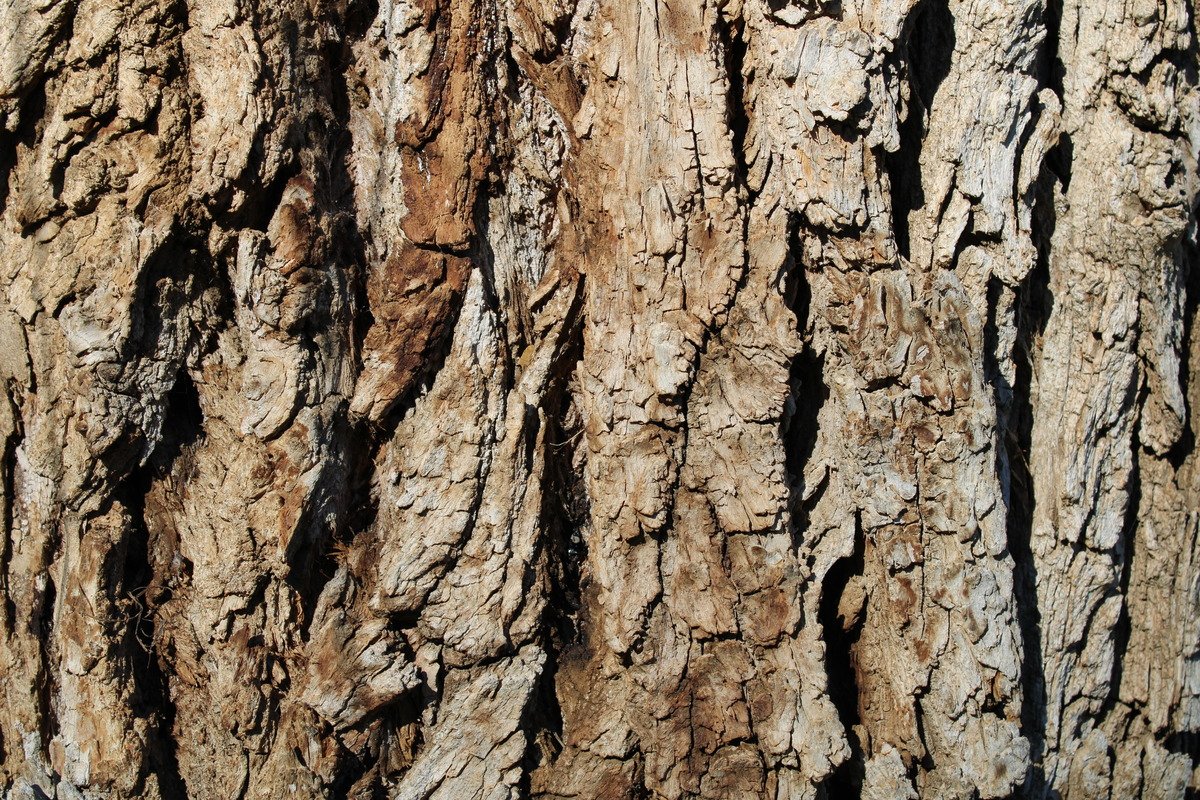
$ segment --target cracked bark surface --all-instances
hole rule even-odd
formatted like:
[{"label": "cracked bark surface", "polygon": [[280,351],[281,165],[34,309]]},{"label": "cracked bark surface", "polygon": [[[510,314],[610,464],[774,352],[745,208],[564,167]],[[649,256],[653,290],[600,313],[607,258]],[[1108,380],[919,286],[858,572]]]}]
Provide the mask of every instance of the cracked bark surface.
[{"label": "cracked bark surface", "polygon": [[1200,792],[1200,257],[1200,58],[1191,0],[622,0],[0,0],[0,500],[0,795],[16,798],[841,798],[1180,798]]}]

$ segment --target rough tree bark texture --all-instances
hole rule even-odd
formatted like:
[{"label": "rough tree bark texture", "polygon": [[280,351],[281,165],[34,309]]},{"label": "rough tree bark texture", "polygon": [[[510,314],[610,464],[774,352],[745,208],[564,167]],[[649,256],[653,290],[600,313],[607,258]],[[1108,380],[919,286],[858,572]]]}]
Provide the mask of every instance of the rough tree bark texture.
[{"label": "rough tree bark texture", "polygon": [[1195,3],[1168,0],[0,0],[0,499],[0,795],[17,798],[916,798],[1178,798],[1200,787],[1200,332],[1196,213],[1200,132]]}]

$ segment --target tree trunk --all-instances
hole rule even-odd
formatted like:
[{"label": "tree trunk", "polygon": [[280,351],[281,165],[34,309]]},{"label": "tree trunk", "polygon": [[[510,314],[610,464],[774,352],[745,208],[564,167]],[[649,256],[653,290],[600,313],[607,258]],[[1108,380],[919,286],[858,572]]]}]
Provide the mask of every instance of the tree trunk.
[{"label": "tree trunk", "polygon": [[0,796],[18,798],[873,798],[1177,798],[1200,791],[1200,273],[1196,222],[1200,120],[1195,4],[1189,0],[8,0],[0,4],[0,444]]}]

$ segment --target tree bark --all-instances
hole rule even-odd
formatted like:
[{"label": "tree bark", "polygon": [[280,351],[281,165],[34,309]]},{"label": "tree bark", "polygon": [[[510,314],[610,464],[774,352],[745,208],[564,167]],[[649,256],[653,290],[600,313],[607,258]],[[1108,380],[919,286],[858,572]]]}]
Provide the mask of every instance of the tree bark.
[{"label": "tree bark", "polygon": [[1200,791],[1200,260],[1197,256],[1200,120],[1195,2],[1180,0],[6,0],[0,4],[0,478],[0,796],[18,798],[872,798],[1180,798]]}]

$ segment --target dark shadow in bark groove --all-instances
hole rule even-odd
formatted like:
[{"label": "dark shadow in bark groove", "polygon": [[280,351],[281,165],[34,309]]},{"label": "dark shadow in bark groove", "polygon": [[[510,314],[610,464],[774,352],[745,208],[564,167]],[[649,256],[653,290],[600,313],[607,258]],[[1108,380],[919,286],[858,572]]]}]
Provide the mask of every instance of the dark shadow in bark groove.
[{"label": "dark shadow in bark groove", "polygon": [[854,650],[862,630],[863,619],[844,620],[839,611],[845,589],[853,577],[862,575],[864,570],[864,552],[861,525],[856,519],[855,551],[851,556],[837,560],[824,576],[818,614],[826,647],[824,663],[826,669],[829,695],[836,708],[852,752],[850,757],[822,784],[829,798],[855,798],[861,796],[864,777],[865,754],[853,728],[860,723],[859,696]]},{"label": "dark shadow in bark groove", "polygon": [[[1194,765],[1200,764],[1200,733],[1193,731],[1181,731],[1168,736],[1163,742],[1164,748],[1171,753],[1185,755],[1189,757]],[[1189,787],[1188,798],[1194,797],[1200,793],[1193,787]]]},{"label": "dark shadow in bark groove", "polygon": [[1040,358],[1042,337],[1055,301],[1050,290],[1050,251],[1056,223],[1054,198],[1059,186],[1069,182],[1070,139],[1065,135],[1044,160],[1033,209],[1033,239],[1038,251],[1035,265],[1015,291],[1016,337],[1013,353],[1014,385],[1008,386],[995,361],[1007,354],[996,353],[996,315],[1000,286],[990,284],[985,368],[995,390],[1003,446],[997,449],[997,468],[1007,506],[1007,543],[1014,562],[1014,589],[1017,618],[1022,637],[1022,695],[1021,730],[1030,742],[1031,767],[1024,784],[1022,796],[1045,797],[1049,789],[1041,764],[1045,749],[1046,693],[1039,608],[1036,590],[1038,576],[1031,548],[1032,522],[1036,506],[1029,463],[1033,420],[1032,391],[1037,378],[1035,371]]},{"label": "dark shadow in bark groove", "polygon": [[544,522],[542,534],[550,585],[544,615],[543,645],[546,652],[546,662],[533,698],[527,706],[522,726],[530,736],[522,777],[524,796],[529,796],[532,772],[557,758],[563,747],[564,720],[557,690],[557,677],[561,662],[577,649],[587,649],[583,639],[586,629],[584,592],[586,578],[583,569],[588,553],[583,531],[590,517],[590,506],[582,469],[574,463],[582,444],[582,420],[572,402],[570,387],[584,352],[580,314],[583,294],[581,290],[565,324],[569,329],[569,344],[561,353],[543,403],[547,406],[541,518]]},{"label": "dark shadow in bark groove", "polygon": [[378,14],[378,1],[351,3],[346,15],[346,34],[339,53],[327,53],[328,62],[333,65],[330,71],[330,105],[333,116],[328,145],[330,153],[328,160],[330,177],[329,195],[332,208],[339,216],[339,223],[335,230],[331,256],[340,264],[345,264],[348,273],[347,286],[350,299],[350,335],[356,372],[362,371],[361,352],[367,334],[374,322],[367,293],[368,269],[366,243],[355,219],[355,181],[349,165],[353,151],[353,139],[349,124],[351,103],[350,90],[344,75],[354,67],[352,44],[364,36]]},{"label": "dark shadow in bark groove", "polygon": [[[810,344],[811,322],[810,318],[811,291],[798,255],[801,251],[798,221],[792,220],[790,224],[788,257],[783,268],[783,301],[795,316],[798,328],[805,342],[800,353],[793,359],[789,369],[789,392],[783,416],[782,429],[786,470],[788,475],[794,546],[798,546],[807,528],[809,511],[816,500],[819,487],[803,486],[804,470],[816,446],[819,412],[831,394],[824,380],[824,354],[815,353]],[[809,502],[804,501],[805,494],[809,494]]]},{"label": "dark shadow in bark groove", "polygon": [[1065,66],[1060,57],[1059,47],[1063,6],[1063,0],[1047,0],[1044,19],[1046,30],[1046,45],[1042,48],[1040,70],[1040,84],[1044,87],[1049,88],[1061,98],[1064,93]]},{"label": "dark shadow in bark groove", "polygon": [[[354,181],[349,164],[354,146],[349,126],[351,99],[345,75],[353,66],[352,43],[363,36],[378,14],[378,2],[353,2],[345,12],[343,37],[327,41],[321,53],[321,80],[306,87],[320,112],[307,119],[301,134],[307,145],[297,160],[299,174],[312,177],[315,186],[316,214],[328,221],[329,250],[314,255],[324,263],[317,263],[348,296],[347,310],[338,317],[331,316],[328,302],[320,304],[320,313],[305,326],[310,339],[340,327],[345,334],[350,352],[341,355],[354,360],[356,371],[361,371],[361,346],[373,322],[367,298],[367,260],[365,243],[355,221]],[[348,533],[366,530],[374,519],[375,507],[369,492],[375,457],[384,438],[365,423],[355,424],[342,413],[333,423],[332,438],[339,448],[324,467],[317,490],[306,503],[296,528],[308,534],[293,536],[286,556],[289,568],[286,580],[298,594],[302,611],[301,628],[305,636],[320,593],[337,568],[334,550],[349,539]],[[279,198],[268,192],[277,207]]]},{"label": "dark shadow in bark groove", "polygon": [[[1022,413],[1022,420],[1016,428],[1007,432],[1011,482],[1007,526],[1008,545],[1014,561],[1014,589],[1018,623],[1022,636],[1022,656],[1021,673],[1023,692],[1021,716],[1021,732],[1029,740],[1031,768],[1024,784],[1024,796],[1035,797],[1043,796],[1048,787],[1041,763],[1045,748],[1043,732],[1045,728],[1046,696],[1040,617],[1036,591],[1038,577],[1030,545],[1032,519],[1034,508],[1031,477],[1027,465],[1030,425],[1027,407]],[[1019,380],[1018,397],[1023,395]],[[1027,394],[1021,399],[1028,404]]]},{"label": "dark shadow in bark groove", "polygon": [[20,114],[21,122],[12,134],[0,127],[0,208],[6,207],[9,191],[9,183],[12,170],[16,167],[18,145],[23,145],[27,148],[34,148],[40,135],[37,123],[44,118],[46,107],[46,80],[39,80],[34,83],[27,96],[20,101],[22,108]]},{"label": "dark shadow in bark groove", "polygon": [[[12,410],[16,428],[12,435],[3,441],[3,448],[0,452],[4,460],[0,464],[0,475],[3,479],[4,504],[2,520],[6,531],[13,531],[16,520],[15,512],[16,494],[15,472],[17,451],[24,437],[24,421],[6,387],[0,397],[0,402],[8,405]],[[12,537],[4,534],[0,539],[0,600],[4,605],[4,627],[0,628],[7,636],[11,636],[16,625],[17,613],[16,606],[12,599],[8,583],[9,566],[12,555]],[[0,734],[0,758],[6,758],[2,734]]]},{"label": "dark shadow in bark groove", "polygon": [[[387,766],[391,759],[390,749],[395,745],[398,730],[411,725],[417,726],[412,752],[418,751],[421,744],[419,720],[432,698],[407,694],[386,709],[380,717],[371,716],[353,729],[357,734],[370,731],[362,748],[356,752],[345,748],[345,739],[340,742],[343,746],[337,767],[329,784],[329,799],[334,800],[361,800],[368,797],[383,800],[389,796],[383,781],[396,779],[396,774],[387,772]],[[363,792],[369,786],[369,792]]]},{"label": "dark shadow in bark groove", "polygon": [[[58,693],[59,679],[53,667],[55,662],[53,643],[57,594],[56,577],[53,570],[48,570],[44,589],[40,589],[34,598],[34,605],[29,621],[29,629],[38,639],[38,679],[34,689],[37,695],[38,720],[42,742],[51,742],[60,731],[56,704],[52,701]],[[56,547],[60,534],[55,532]]]},{"label": "dark shadow in bark groove", "polygon": [[768,6],[774,12],[778,12],[790,6],[810,7],[815,5],[819,7],[823,16],[828,16],[841,20],[843,13],[843,5],[842,0],[819,0],[815,3],[796,0],[768,0]]},{"label": "dark shadow in bark groove", "polygon": [[364,37],[379,14],[379,0],[352,0],[347,9],[344,23],[345,39],[348,42],[356,41]]},{"label": "dark shadow in bark groove", "polygon": [[[329,783],[329,797],[333,800],[348,800],[359,781],[363,779],[377,762],[379,758],[362,758],[357,754],[351,753],[339,763],[338,768]],[[370,796],[383,796],[381,792],[382,788],[381,782],[377,779]]]},{"label": "dark shadow in bark groove", "polygon": [[553,763],[562,752],[564,724],[561,705],[557,695],[556,676],[560,667],[557,654],[553,648],[548,648],[542,673],[521,721],[521,729],[528,734],[528,745],[521,765],[522,771],[519,785],[522,797],[532,797],[532,774],[538,769]]},{"label": "dark shadow in bark groove", "polygon": [[587,544],[582,532],[588,521],[590,505],[581,469],[574,468],[574,457],[582,442],[582,430],[577,413],[572,414],[569,392],[563,391],[559,401],[559,412],[548,421],[546,445],[542,519],[547,522],[548,558],[552,581],[550,604],[550,631],[553,641],[561,648],[578,643],[583,624],[578,615],[583,611],[584,576],[582,568],[587,559]]},{"label": "dark shadow in bark groove", "polygon": [[823,379],[825,360],[824,354],[819,355],[806,345],[804,350],[792,361],[789,377],[790,391],[783,429],[786,467],[790,486],[794,545],[799,546],[807,529],[811,510],[819,499],[826,479],[822,477],[822,485],[810,487],[804,485],[804,470],[816,446],[819,413],[831,394]]},{"label": "dark shadow in bark groove", "polygon": [[[147,766],[156,777],[165,797],[188,797],[176,761],[174,731],[175,707],[169,692],[172,654],[153,624],[157,610],[180,585],[190,580],[191,564],[180,553],[174,530],[153,530],[147,519],[146,500],[151,491],[175,491],[174,486],[186,482],[191,472],[191,451],[203,437],[204,419],[197,390],[187,370],[187,361],[197,360],[215,346],[215,330],[232,316],[232,292],[200,235],[179,228],[150,258],[138,276],[130,332],[120,355],[126,364],[138,365],[170,358],[176,362],[176,378],[160,400],[147,396],[146,403],[162,403],[162,422],[157,441],[149,441],[147,432],[129,425],[99,460],[116,487],[110,496],[129,512],[126,536],[106,557],[105,566],[109,592],[125,617],[111,629],[115,652],[126,656],[132,687],[131,711],[151,722],[151,737],[146,746]],[[139,393],[142,389],[128,380],[129,370],[115,381],[110,390]],[[182,355],[164,351],[164,344],[174,338]],[[171,329],[181,319],[188,327]]]},{"label": "dark shadow in bark groove", "polygon": [[[334,420],[330,437],[340,446],[340,451],[322,468],[313,494],[302,509],[296,523],[297,534],[292,538],[285,556],[289,568],[284,580],[298,595],[301,612],[299,623],[302,638],[307,638],[307,632],[321,592],[337,570],[334,543],[347,539],[346,530],[365,530],[374,517],[375,508],[369,493],[369,482],[374,468],[350,459],[365,457],[359,444],[364,440],[344,418]],[[333,523],[322,522],[333,518]]]},{"label": "dark shadow in bark groove", "polygon": [[[1165,457],[1176,471],[1180,470],[1196,448],[1197,415],[1200,410],[1192,406],[1192,387],[1197,378],[1193,370],[1200,369],[1200,365],[1192,364],[1193,337],[1197,336],[1196,325],[1200,316],[1200,255],[1195,241],[1185,238],[1181,254],[1182,282],[1184,293],[1183,328],[1181,339],[1180,366],[1180,384],[1183,390],[1186,423],[1180,437]],[[1197,236],[1197,223],[1193,222],[1191,236]],[[1192,210],[1192,219],[1196,221],[1200,208]]]},{"label": "dark shadow in bark groove", "polygon": [[196,387],[184,369],[180,370],[167,397],[161,440],[144,465],[134,468],[113,495],[129,512],[130,524],[123,552],[114,553],[117,572],[117,596],[129,597],[139,611],[124,630],[124,641],[133,680],[132,710],[139,716],[153,721],[156,734],[146,747],[149,766],[158,779],[164,797],[188,797],[176,758],[174,730],[175,708],[171,695],[169,678],[172,653],[157,634],[154,622],[158,607],[169,599],[174,588],[190,578],[190,565],[179,555],[177,539],[161,539],[162,532],[152,533],[147,521],[146,500],[155,484],[165,480],[181,481],[189,470],[189,451],[202,439],[204,419]]},{"label": "dark shadow in bark groove", "polygon": [[727,124],[732,135],[732,149],[737,171],[737,179],[739,183],[745,184],[748,169],[745,159],[745,142],[749,125],[749,118],[746,106],[743,70],[747,47],[743,37],[743,25],[721,24],[717,28],[722,46],[729,85],[726,104]]},{"label": "dark shadow in bark groove", "polygon": [[181,368],[166,399],[162,437],[149,462],[168,472],[187,446],[193,445],[204,436],[204,418],[197,389],[186,369]]},{"label": "dark shadow in bark groove", "polygon": [[909,212],[924,207],[926,201],[921,184],[921,167],[920,160],[927,129],[927,118],[937,91],[950,70],[955,46],[954,19],[947,0],[925,0],[909,17],[907,34],[902,36],[903,48],[898,48],[902,63],[907,63],[911,88],[909,106],[899,129],[900,147],[895,153],[886,154],[885,161],[891,185],[893,225],[898,250],[905,259],[910,256]]},{"label": "dark shadow in bark groove", "polygon": [[[297,593],[302,611],[301,630],[306,632],[321,591],[336,571],[334,544],[347,539],[347,530],[364,531],[375,514],[368,495],[374,457],[384,437],[372,435],[366,423],[355,425],[342,410],[332,424],[331,438],[337,448],[323,466],[313,494],[306,502],[296,523],[297,534],[291,540],[285,556],[288,564],[287,582]],[[312,265],[324,271],[348,297],[347,307],[340,316],[332,314],[329,300],[322,301],[302,331],[310,343],[332,331],[343,330],[349,352],[340,352],[340,357],[354,359],[356,370],[361,368],[360,348],[372,321],[366,297],[366,248],[353,218],[352,178],[346,163],[352,146],[345,118],[338,116],[328,125],[321,121],[312,121],[313,146],[322,150],[302,155],[308,166],[298,174],[316,174],[316,214],[329,221],[328,251],[316,254],[318,261]],[[329,102],[334,111],[348,108],[345,85],[336,66],[330,70]],[[315,354],[319,347],[309,344]]]},{"label": "dark shadow in bark groove", "polygon": [[[781,427],[789,485],[793,546],[799,548],[807,531],[810,512],[824,490],[825,477],[820,486],[804,486],[804,471],[816,447],[819,430],[819,413],[831,394],[824,378],[825,355],[816,353],[811,346],[811,290],[800,260],[799,223],[795,218],[790,221],[788,258],[783,268],[783,300],[794,315],[805,344],[789,366],[789,393]],[[823,577],[818,616],[826,646],[824,663],[829,694],[851,746],[852,755],[821,785],[826,797],[848,798],[861,796],[864,756],[852,728],[859,723],[857,679],[853,659],[853,649],[861,630],[861,619],[845,626],[838,613],[843,593],[851,578],[862,574],[864,569],[862,528],[855,519],[855,553],[836,562]]]}]

